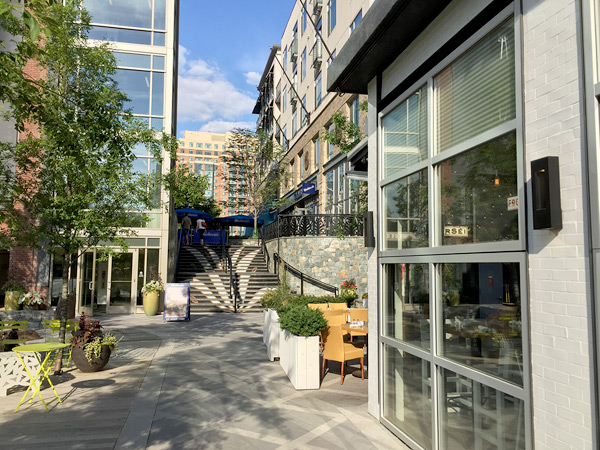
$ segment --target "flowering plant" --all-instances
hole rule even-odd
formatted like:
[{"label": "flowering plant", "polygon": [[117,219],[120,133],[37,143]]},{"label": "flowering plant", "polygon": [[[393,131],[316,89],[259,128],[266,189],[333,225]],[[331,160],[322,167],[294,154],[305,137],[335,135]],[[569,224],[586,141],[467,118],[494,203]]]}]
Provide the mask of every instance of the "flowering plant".
[{"label": "flowering plant", "polygon": [[341,285],[341,288],[344,289],[356,289],[357,287],[357,285],[354,279],[344,281]]},{"label": "flowering plant", "polygon": [[142,293],[149,292],[158,291],[156,292],[164,291],[164,287],[161,281],[159,280],[152,280],[144,285],[142,289]]},{"label": "flowering plant", "polygon": [[30,291],[23,294],[19,299],[19,303],[24,305],[27,306],[40,305],[44,304],[44,300],[38,292],[34,292]]}]

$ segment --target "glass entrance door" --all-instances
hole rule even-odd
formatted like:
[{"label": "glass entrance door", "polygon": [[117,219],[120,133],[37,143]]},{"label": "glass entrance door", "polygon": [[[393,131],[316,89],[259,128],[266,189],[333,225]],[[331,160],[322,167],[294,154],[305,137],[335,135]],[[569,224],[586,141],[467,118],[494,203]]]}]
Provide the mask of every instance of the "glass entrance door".
[{"label": "glass entrance door", "polygon": [[133,267],[134,261],[137,262],[137,258],[134,258],[134,254],[137,250],[132,251],[134,252],[123,253],[116,255],[110,257],[109,262],[110,270],[109,293],[109,300],[107,306],[107,312],[120,313],[132,312],[135,306],[136,296],[136,291],[133,285],[135,281],[133,276],[135,272]]},{"label": "glass entrance door", "polygon": [[100,260],[95,250],[84,253],[81,260],[80,269],[80,294],[79,312],[91,315],[95,313],[128,313],[135,312],[137,297],[137,279],[133,278],[136,273],[138,260],[137,255],[139,250],[133,249],[126,253],[121,253],[110,257],[106,260]]}]

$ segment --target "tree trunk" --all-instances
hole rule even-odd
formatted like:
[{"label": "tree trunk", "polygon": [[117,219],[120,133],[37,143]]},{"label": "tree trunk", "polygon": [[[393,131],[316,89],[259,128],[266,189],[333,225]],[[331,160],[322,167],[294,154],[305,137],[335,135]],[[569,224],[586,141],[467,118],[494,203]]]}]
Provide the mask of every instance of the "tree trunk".
[{"label": "tree trunk", "polygon": [[[59,343],[65,343],[66,335],[66,326],[68,314],[68,307],[69,303],[68,294],[68,277],[72,261],[72,257],[70,253],[65,253],[64,257],[62,277],[62,289],[60,305],[61,305],[60,316]],[[63,349],[60,349],[58,355],[54,371],[54,375],[59,375],[62,371],[62,363]]]}]

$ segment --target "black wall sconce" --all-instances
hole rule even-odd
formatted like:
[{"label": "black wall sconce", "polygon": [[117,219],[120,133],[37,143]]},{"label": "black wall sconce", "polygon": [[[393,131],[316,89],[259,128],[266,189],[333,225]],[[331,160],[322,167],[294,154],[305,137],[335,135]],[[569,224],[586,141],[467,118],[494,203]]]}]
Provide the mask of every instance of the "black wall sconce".
[{"label": "black wall sconce", "polygon": [[373,213],[372,211],[368,211],[363,213],[363,231],[364,241],[365,247],[375,247],[374,224]]},{"label": "black wall sconce", "polygon": [[559,158],[555,156],[551,156],[532,161],[531,166],[533,206],[533,229],[562,229],[562,215],[560,195],[559,164]]}]

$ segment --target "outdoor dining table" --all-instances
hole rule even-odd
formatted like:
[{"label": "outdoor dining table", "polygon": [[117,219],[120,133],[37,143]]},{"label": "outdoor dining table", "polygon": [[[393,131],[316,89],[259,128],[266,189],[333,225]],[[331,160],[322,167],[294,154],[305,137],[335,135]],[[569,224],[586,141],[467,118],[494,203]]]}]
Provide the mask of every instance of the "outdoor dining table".
[{"label": "outdoor dining table", "polygon": [[[341,326],[342,332],[348,333],[352,332],[356,336],[368,336],[368,323],[361,324],[357,324],[347,323],[342,325]],[[356,370],[352,372],[353,376],[361,378],[362,376],[360,370]],[[368,369],[364,368],[364,379],[368,379]],[[365,348],[366,346],[366,339],[365,341]]]},{"label": "outdoor dining table", "polygon": [[[24,401],[30,389],[33,388],[33,392],[29,401],[30,404],[37,392],[46,410],[49,411],[48,407],[41,394],[41,387],[44,379],[48,381],[58,401],[62,403],[48,375],[51,369],[53,364],[56,360],[60,350],[69,346],[69,344],[51,342],[49,343],[38,343],[21,345],[12,349],[17,355],[30,379],[30,384],[14,412],[16,413]],[[39,368],[34,376],[30,371],[20,355],[26,353],[34,353],[39,363]],[[42,360],[42,353],[44,355]]]}]

